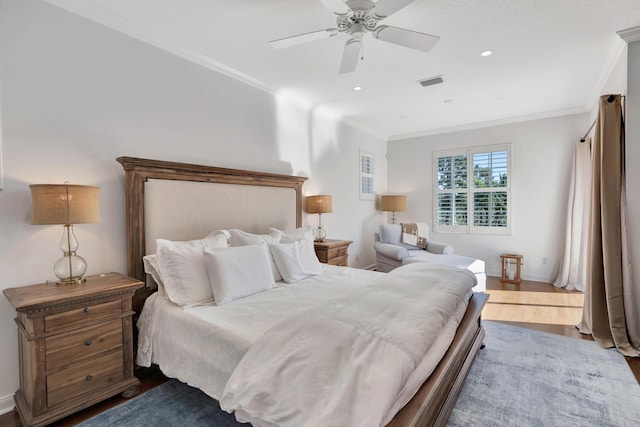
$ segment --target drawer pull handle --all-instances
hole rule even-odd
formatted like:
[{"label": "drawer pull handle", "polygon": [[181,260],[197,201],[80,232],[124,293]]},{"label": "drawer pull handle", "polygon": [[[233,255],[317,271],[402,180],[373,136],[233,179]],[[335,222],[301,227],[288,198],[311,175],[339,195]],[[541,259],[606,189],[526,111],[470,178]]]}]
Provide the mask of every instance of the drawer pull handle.
[{"label": "drawer pull handle", "polygon": [[91,375],[87,375],[86,377],[86,381],[91,381],[93,378],[93,376]]},{"label": "drawer pull handle", "polygon": [[87,339],[84,343],[86,346],[90,346],[92,344],[92,340],[91,339]]},{"label": "drawer pull handle", "polygon": [[88,313],[89,312],[89,308],[87,307],[85,307],[83,311],[85,312],[83,313]]}]

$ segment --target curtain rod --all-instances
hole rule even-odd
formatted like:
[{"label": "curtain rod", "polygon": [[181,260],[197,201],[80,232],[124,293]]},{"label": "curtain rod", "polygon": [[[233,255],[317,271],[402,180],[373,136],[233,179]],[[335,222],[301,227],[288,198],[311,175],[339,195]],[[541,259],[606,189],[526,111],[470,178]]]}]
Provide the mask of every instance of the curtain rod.
[{"label": "curtain rod", "polygon": [[595,125],[596,123],[596,121],[594,120],[583,137],[580,140],[581,143],[584,143],[586,140],[586,138],[589,134]]},{"label": "curtain rod", "polygon": [[[587,137],[595,125],[596,124],[596,120],[594,120],[583,137],[580,140],[581,144],[585,142]],[[616,95],[609,95],[608,99],[607,97],[607,102],[610,103],[612,103],[615,99]],[[620,97],[625,98],[624,94]]]}]

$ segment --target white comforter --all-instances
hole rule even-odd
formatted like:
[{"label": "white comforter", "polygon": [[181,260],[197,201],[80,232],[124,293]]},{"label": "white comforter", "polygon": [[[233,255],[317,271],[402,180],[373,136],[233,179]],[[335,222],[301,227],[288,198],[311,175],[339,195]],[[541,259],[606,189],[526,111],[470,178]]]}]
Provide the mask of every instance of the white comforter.
[{"label": "white comforter", "polygon": [[221,407],[228,412],[234,411],[239,421],[250,422],[255,426],[355,426],[378,426],[386,424],[395,414],[391,409],[440,332],[475,284],[475,276],[467,271],[453,268],[411,264],[380,278],[376,286],[368,286],[330,303],[288,318],[271,328],[249,348],[227,383],[220,401]]},{"label": "white comforter", "polygon": [[233,371],[251,345],[269,329],[290,316],[317,306],[343,292],[347,292],[367,286],[385,274],[372,271],[324,265],[325,273],[291,284],[279,282],[279,287],[243,298],[221,306],[210,305],[190,307],[185,309],[172,303],[158,291],[147,299],[137,325],[139,331],[138,350],[136,362],[139,366],[149,366],[153,363],[158,365],[166,376],[177,379],[201,390],[216,399],[220,399],[225,386]]}]

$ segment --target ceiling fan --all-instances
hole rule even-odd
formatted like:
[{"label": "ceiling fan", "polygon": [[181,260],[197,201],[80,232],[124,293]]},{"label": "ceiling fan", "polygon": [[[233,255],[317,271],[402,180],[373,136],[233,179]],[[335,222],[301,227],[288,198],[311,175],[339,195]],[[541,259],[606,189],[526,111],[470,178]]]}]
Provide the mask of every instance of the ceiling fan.
[{"label": "ceiling fan", "polygon": [[426,52],[432,49],[438,41],[439,37],[407,29],[379,24],[379,22],[416,0],[380,0],[376,2],[369,0],[319,0],[336,14],[336,27],[297,35],[271,41],[270,44],[275,48],[281,49],[316,40],[333,37],[341,33],[345,33],[350,36],[345,45],[339,70],[341,74],[355,71],[362,47],[362,39],[365,34],[371,33],[376,39],[391,43]]}]

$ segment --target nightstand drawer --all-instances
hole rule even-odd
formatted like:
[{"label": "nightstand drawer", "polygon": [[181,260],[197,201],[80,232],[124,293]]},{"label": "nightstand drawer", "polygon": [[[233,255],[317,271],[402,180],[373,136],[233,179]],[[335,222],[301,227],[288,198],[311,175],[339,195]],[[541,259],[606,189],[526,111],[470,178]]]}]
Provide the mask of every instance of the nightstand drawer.
[{"label": "nightstand drawer", "polygon": [[346,256],[342,256],[331,259],[326,263],[330,265],[341,266],[347,266],[348,264],[348,256],[344,255]]},{"label": "nightstand drawer", "polygon": [[328,252],[328,259],[331,260],[335,258],[342,257],[344,257],[348,255],[348,247],[344,246],[346,247],[333,248],[329,249]]},{"label": "nightstand drawer", "polygon": [[59,313],[49,315],[45,317],[45,331],[50,332],[77,325],[81,325],[87,322],[122,313],[122,305],[120,300],[116,300],[94,305],[88,305],[84,307]]},{"label": "nightstand drawer", "polygon": [[115,384],[124,378],[124,372],[123,351],[121,350],[93,360],[91,360],[68,369],[63,370],[54,374],[47,376],[47,406],[51,407],[63,402],[88,393],[93,390],[103,387],[109,384]]},{"label": "nightstand drawer", "polygon": [[327,252],[325,251],[316,250],[316,255],[318,259],[321,263],[327,263],[328,261]]},{"label": "nightstand drawer", "polygon": [[317,257],[320,262],[338,266],[348,266],[348,251],[349,245],[353,242],[345,240],[326,239],[325,241],[319,242],[314,242],[314,247]]},{"label": "nightstand drawer", "polygon": [[49,371],[71,365],[86,359],[94,355],[122,346],[122,318],[114,321],[51,337],[45,338],[46,354],[46,369]]}]

